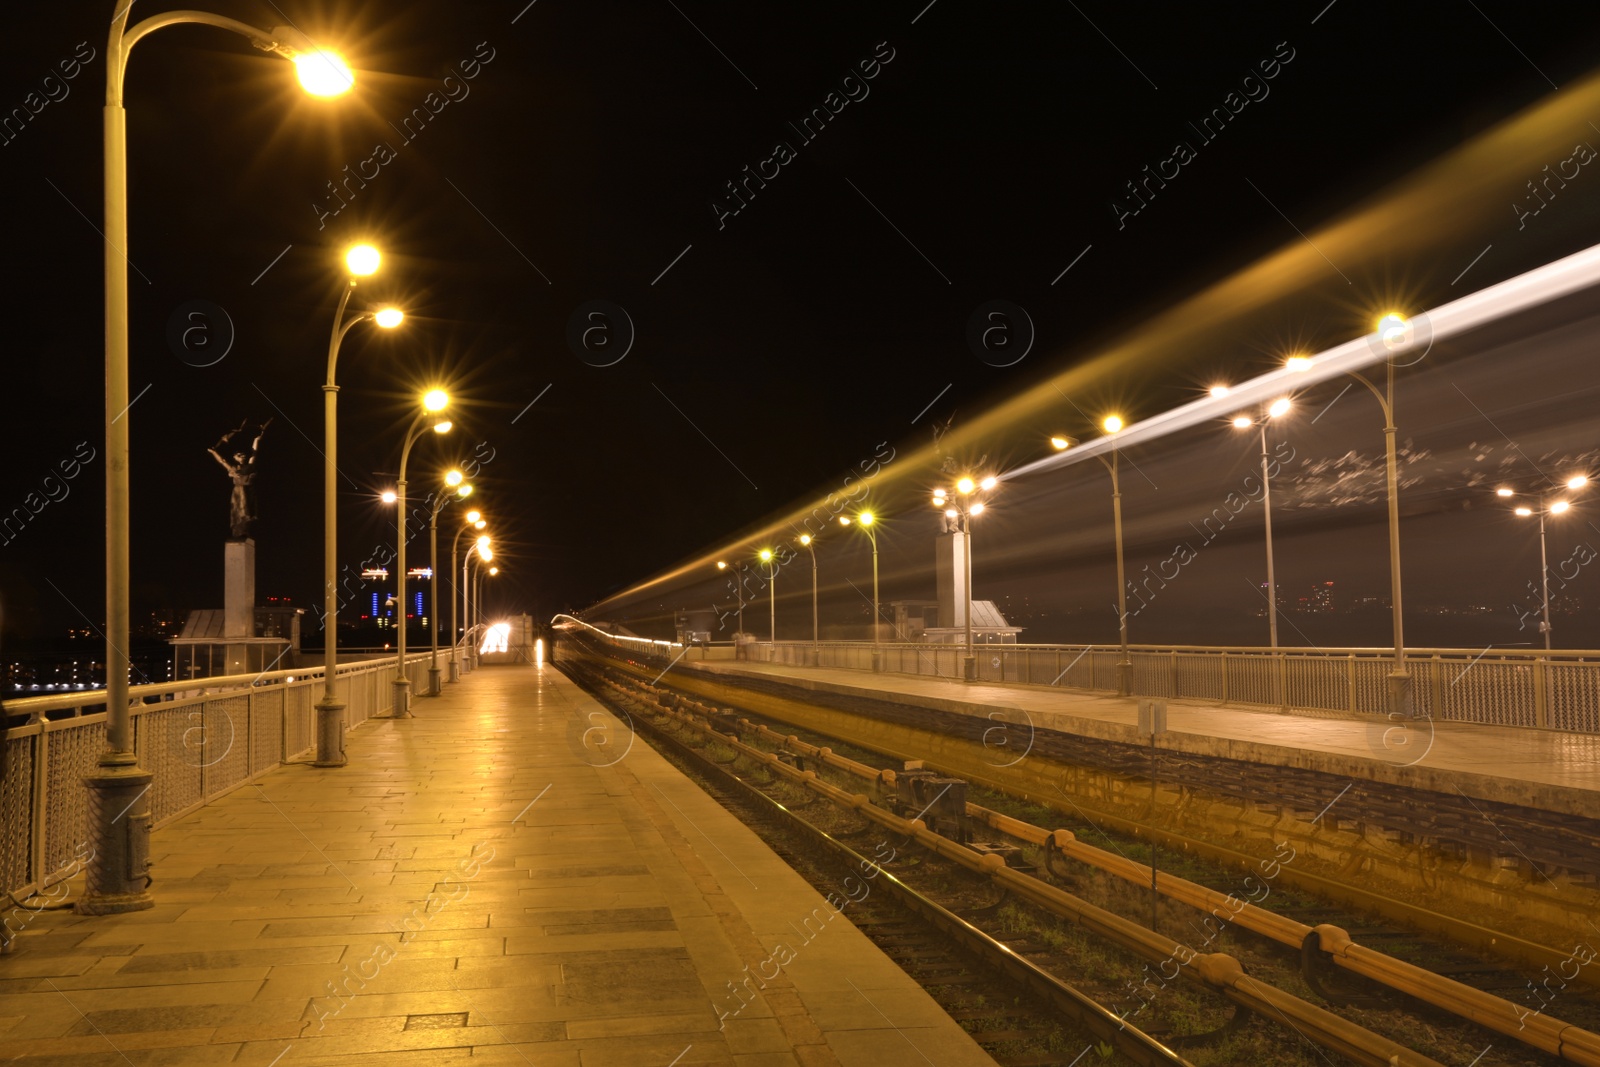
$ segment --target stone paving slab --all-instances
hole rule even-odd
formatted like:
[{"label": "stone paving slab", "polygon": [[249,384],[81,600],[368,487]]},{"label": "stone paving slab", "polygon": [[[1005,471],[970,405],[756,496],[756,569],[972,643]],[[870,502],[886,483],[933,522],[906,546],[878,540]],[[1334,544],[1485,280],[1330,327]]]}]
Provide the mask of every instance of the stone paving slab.
[{"label": "stone paving slab", "polygon": [[[152,837],[155,909],[120,916],[80,917],[68,911],[40,913],[0,962],[0,1064],[22,1067],[528,1067],[687,1067],[692,1064],[787,1067],[925,1062],[952,1067],[994,1062],[918,987],[839,913],[804,940],[794,932],[828,905],[752,833],[636,737],[552,667],[482,668],[436,699],[417,699],[413,720],[373,720],[347,736],[348,768],[286,766],[158,830]],[[797,946],[792,964],[757,989],[748,979],[781,941]],[[601,721],[619,742],[605,759],[571,739]]]},{"label": "stone paving slab", "polygon": [[[1600,819],[1600,735],[1444,721],[1393,722],[1293,714],[1168,699],[1168,730],[1157,741],[1163,749],[1224,757],[1268,765],[1300,767],[1371,780],[1578,815]],[[1027,685],[1012,685],[832,668],[815,668],[765,663],[685,660],[673,670],[767,679],[815,691],[874,698],[980,717],[1000,711],[1036,727],[1103,739],[1145,744],[1148,739],[1138,733],[1137,699]]]}]

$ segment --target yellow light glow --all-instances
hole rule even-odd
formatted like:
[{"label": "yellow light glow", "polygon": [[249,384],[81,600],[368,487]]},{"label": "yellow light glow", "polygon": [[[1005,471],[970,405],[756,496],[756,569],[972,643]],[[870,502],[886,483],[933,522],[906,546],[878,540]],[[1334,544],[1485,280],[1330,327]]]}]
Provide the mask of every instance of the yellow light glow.
[{"label": "yellow light glow", "polygon": [[956,487],[958,491],[964,495],[972,493],[976,487],[975,483],[971,478],[963,477],[957,483]]},{"label": "yellow light glow", "polygon": [[800,544],[803,546],[809,546],[813,540],[809,534],[803,534],[799,539]]},{"label": "yellow light glow", "polygon": [[423,405],[428,412],[438,412],[447,407],[450,399],[448,393],[438,388],[427,392],[423,398]]},{"label": "yellow light glow", "polygon": [[1577,489],[1586,485],[1589,480],[1587,476],[1581,475],[1570,477],[1565,484],[1569,489]]},{"label": "yellow light glow", "polygon": [[453,423],[448,419],[442,419],[433,425],[432,429],[437,433],[448,433],[453,427]]},{"label": "yellow light glow", "polygon": [[1212,386],[1209,390],[1209,395],[1216,398],[1226,397],[1231,393],[1231,389],[1227,385],[1218,384]]},{"label": "yellow light glow", "polygon": [[475,543],[477,547],[481,549],[489,546],[491,542],[490,535],[484,534],[477,538]]},{"label": "yellow light glow", "polygon": [[381,495],[382,502],[390,504],[395,503],[398,499],[396,491],[390,490],[384,490]]},{"label": "yellow light glow", "polygon": [[354,80],[351,69],[340,55],[330,50],[315,49],[294,56],[293,60],[301,86],[312,95],[322,97],[339,96],[353,88]]},{"label": "yellow light glow", "polygon": [[871,526],[875,520],[874,514],[870,512],[861,512],[857,520],[861,526]]},{"label": "yellow light glow", "polygon": [[762,549],[759,553],[759,559],[763,562],[770,562],[774,556],[770,549]]},{"label": "yellow light glow", "polygon": [[447,472],[444,480],[446,485],[452,487],[460,485],[464,481],[464,476],[461,471],[453,469]]},{"label": "yellow light glow", "polygon": [[369,276],[375,273],[380,268],[381,258],[379,251],[370,244],[359,244],[350,248],[346,254],[346,262],[349,273],[358,276]]},{"label": "yellow light glow", "polygon": [[465,498],[471,495],[474,491],[474,487],[470,484],[463,484],[457,488],[457,495],[461,498]]},{"label": "yellow light glow", "polygon": [[1072,438],[1062,435],[1055,435],[1050,438],[1050,443],[1055,450],[1059,451],[1064,450],[1072,446],[1074,442]]},{"label": "yellow light glow", "polygon": [[1524,517],[1531,516],[1533,513],[1531,509],[1525,506],[1520,506],[1515,509],[1514,513],[1519,516]]},{"label": "yellow light glow", "polygon": [[1232,425],[1238,429],[1250,429],[1254,424],[1253,420],[1249,416],[1243,415],[1238,415],[1232,419]]},{"label": "yellow light glow", "polygon": [[466,516],[466,522],[470,524],[476,524],[483,518],[480,512],[476,510],[470,510]]},{"label": "yellow light glow", "polygon": [[1295,372],[1305,372],[1310,370],[1312,366],[1312,359],[1303,355],[1294,355],[1287,358],[1285,362],[1286,369]]},{"label": "yellow light glow", "polygon": [[1289,398],[1284,397],[1276,400],[1268,407],[1268,415],[1275,418],[1284,416],[1291,409],[1292,403]]},{"label": "yellow light glow", "polygon": [[1504,498],[1508,498],[1515,495],[1512,489],[1505,487],[1501,487],[1496,490],[1497,496]]},{"label": "yellow light glow", "polygon": [[959,514],[955,509],[951,508],[945,510],[944,514],[946,518],[953,519],[957,518]]},{"label": "yellow light glow", "polygon": [[487,545],[480,545],[478,551],[481,558],[484,562],[488,562],[494,558],[494,554],[491,548]]},{"label": "yellow light glow", "polygon": [[1125,425],[1124,421],[1120,416],[1112,415],[1105,418],[1102,425],[1105,432],[1109,434],[1114,434],[1120,431]]},{"label": "yellow light glow", "polygon": [[1389,312],[1379,317],[1376,326],[1376,331],[1381,342],[1387,347],[1392,348],[1406,341],[1411,330],[1410,324],[1405,316],[1397,312]]},{"label": "yellow light glow", "polygon": [[841,525],[847,526],[851,524],[851,520],[846,516],[839,516],[839,521]]},{"label": "yellow light glow", "polygon": [[499,571],[499,567],[491,567],[488,574],[492,577],[498,575]]},{"label": "yellow light glow", "polygon": [[998,483],[998,479],[993,476],[987,476],[980,483],[980,488],[986,491],[993,490]]},{"label": "yellow light glow", "polygon": [[392,329],[400,325],[404,319],[404,313],[396,308],[389,307],[380,310],[374,315],[374,320],[378,326],[387,329]]},{"label": "yellow light glow", "polygon": [[475,529],[482,530],[486,528],[486,520],[479,519],[473,524]]},{"label": "yellow light glow", "polygon": [[719,570],[725,570],[727,567],[727,562],[718,560],[716,565]]},{"label": "yellow light glow", "polygon": [[1562,514],[1570,508],[1570,502],[1563,500],[1554,502],[1550,506],[1550,511],[1554,514]]},{"label": "yellow light glow", "polygon": [[977,503],[973,504],[969,511],[970,515],[978,515],[983,513],[987,506],[981,502]]}]

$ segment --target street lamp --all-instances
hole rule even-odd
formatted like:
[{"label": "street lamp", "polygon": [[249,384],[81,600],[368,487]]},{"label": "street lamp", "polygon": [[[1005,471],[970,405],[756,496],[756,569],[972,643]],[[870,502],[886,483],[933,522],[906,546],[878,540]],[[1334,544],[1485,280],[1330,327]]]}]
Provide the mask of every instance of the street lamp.
[{"label": "street lamp", "polygon": [[[873,584],[872,649],[871,669],[875,672],[881,671],[879,588],[879,574],[878,547],[876,541],[876,517],[872,511],[862,511],[856,516],[854,523],[868,534],[871,545],[873,566]],[[846,527],[851,526],[852,520],[847,516],[839,516],[839,522]]]},{"label": "street lamp", "polygon": [[[1587,475],[1576,475],[1566,479],[1561,488],[1538,492],[1539,505],[1536,509],[1522,504],[1513,508],[1515,516],[1526,518],[1537,515],[1539,523],[1542,599],[1542,620],[1540,625],[1547,651],[1552,648],[1552,627],[1550,619],[1550,601],[1548,585],[1548,569],[1546,543],[1546,515],[1560,515],[1571,509],[1571,501],[1565,497],[1568,492],[1580,489],[1590,483]],[[1497,496],[1506,499],[1517,496],[1516,491],[1507,487],[1496,489]],[[1551,496],[1560,496],[1562,499],[1550,500]]]},{"label": "street lamp", "polygon": [[[460,677],[460,670],[456,655],[456,648],[461,638],[458,626],[457,608],[459,600],[453,588],[451,596],[451,652],[448,678],[449,682],[458,682]],[[465,514],[463,522],[452,540],[452,550],[450,575],[454,578],[460,538],[462,533],[469,529],[483,530],[487,524],[476,509]],[[465,583],[465,563],[462,567],[463,578],[462,582],[463,588]]]},{"label": "street lamp", "polygon": [[[1403,630],[1402,588],[1399,531],[1399,514],[1395,406],[1395,363],[1390,359],[1386,364],[1386,389],[1382,391],[1365,375],[1356,371],[1346,371],[1348,375],[1363,384],[1377,399],[1385,419],[1386,474],[1391,582],[1392,625],[1394,646],[1394,662],[1388,681],[1388,701],[1390,718],[1397,719],[1412,718],[1411,677],[1406,667]],[[1375,331],[1381,343],[1389,350],[1407,342],[1412,334],[1411,325],[1403,315],[1391,312],[1379,318]],[[1286,368],[1293,371],[1309,371],[1313,362],[1309,357],[1296,355],[1285,360]]]},{"label": "street lamp", "polygon": [[974,647],[974,636],[972,618],[972,551],[970,519],[985,512],[987,505],[984,496],[995,488],[998,479],[990,475],[979,480],[968,476],[957,479],[953,496],[947,496],[947,491],[941,487],[933,490],[933,506],[942,512],[946,532],[961,535],[964,576],[963,584],[964,590],[965,655],[963,663],[963,678],[967,681],[976,681],[978,676]]},{"label": "street lamp", "polygon": [[1267,565],[1270,647],[1275,651],[1278,647],[1277,604],[1271,519],[1270,496],[1269,457],[1265,432],[1268,421],[1285,416],[1292,407],[1292,401],[1287,397],[1281,397],[1264,408],[1257,417],[1242,414],[1231,419],[1233,427],[1242,430],[1259,428],[1260,438]]},{"label": "street lamp", "polygon": [[[474,552],[483,560],[492,559],[491,537],[485,533],[477,538],[473,548],[462,561],[463,611],[463,635],[466,639],[466,658],[468,670],[474,670],[478,667],[477,654],[477,646],[472,637],[474,633],[472,587],[469,578],[469,568]],[[477,525],[487,525],[481,522]]]},{"label": "street lamp", "polygon": [[[1121,509],[1121,498],[1119,474],[1119,449],[1113,444],[1109,461],[1104,455],[1095,455],[1109,472],[1112,479],[1115,547],[1116,552],[1120,653],[1120,659],[1117,665],[1118,696],[1131,696],[1131,661],[1128,639],[1125,569]],[[1102,428],[1106,434],[1113,436],[1123,428],[1124,422],[1119,415],[1109,415],[1102,420]],[[1077,439],[1064,435],[1056,435],[1051,438],[1052,447],[1059,451],[1078,445]]]},{"label": "street lamp", "polygon": [[[741,562],[734,565],[736,580],[736,588],[738,608],[737,613],[737,631],[735,637],[735,647],[736,659],[740,655],[741,649],[739,638],[743,633],[742,613],[744,605],[743,598],[743,564]],[[718,560],[716,565],[719,571],[726,571],[730,565],[725,561]]]},{"label": "street lamp", "polygon": [[128,231],[126,115],[123,103],[125,74],[132,48],[147,35],[166,26],[188,23],[206,24],[242,35],[256,47],[295,61],[303,85],[322,96],[346,90],[354,83],[348,67],[336,54],[317,48],[302,32],[286,26],[266,31],[229,18],[202,11],[172,11],[154,15],[129,28],[126,23],[134,0],[117,0],[106,51],[106,93],[103,113],[104,239],[106,546],[106,743],[94,772],[83,780],[89,792],[89,845],[93,859],[87,866],[84,892],[74,909],[81,914],[118,913],[153,908],[143,840],[151,825],[148,795],[153,775],[139,767],[134,749],[128,691],[130,631],[130,516]]},{"label": "street lamp", "polygon": [[775,644],[775,582],[777,570],[773,552],[769,549],[761,549],[758,554],[760,561],[768,565],[769,597],[769,643]]},{"label": "street lamp", "polygon": [[[432,696],[439,696],[441,692],[440,677],[441,672],[437,662],[437,635],[438,626],[437,595],[441,579],[438,566],[437,521],[440,511],[453,499],[448,492],[434,492],[430,516],[430,560],[431,580],[429,618],[431,644],[428,693]],[[445,476],[445,487],[455,489],[454,499],[465,499],[473,493],[473,485],[465,482],[463,473],[452,468]]]},{"label": "street lamp", "polygon": [[408,431],[402,451],[396,492],[397,498],[397,605],[396,616],[399,629],[397,644],[397,674],[394,680],[394,706],[390,717],[399,718],[409,717],[409,682],[406,660],[407,638],[406,611],[406,553],[407,537],[406,492],[407,486],[406,471],[411,447],[428,432],[444,433],[452,429],[449,417],[443,413],[449,402],[448,394],[435,388],[423,396],[423,409],[414,418]]},{"label": "street lamp", "polygon": [[343,703],[338,699],[336,678],[338,598],[337,587],[337,403],[336,364],[344,336],[358,323],[370,320],[383,329],[395,329],[404,319],[403,313],[392,307],[360,312],[346,320],[347,305],[360,277],[372,276],[379,268],[382,256],[369,244],[357,244],[345,252],[346,273],[330,337],[323,388],[325,416],[324,455],[324,681],[322,698],[317,704],[317,756],[313,765],[321,767],[345,766],[346,758],[343,749]]},{"label": "street lamp", "polygon": [[[481,619],[482,612],[480,580],[484,565],[493,560],[494,553],[486,537],[479,539],[475,553],[469,553],[467,563],[475,563],[468,588],[469,598],[468,605],[467,628],[468,634],[477,634],[479,626],[474,620],[474,614]],[[478,637],[474,638],[469,644],[472,665],[476,668],[480,650]]]},{"label": "street lamp", "polygon": [[819,665],[818,587],[817,582],[818,578],[817,561],[815,550],[815,540],[810,534],[802,534],[798,539],[801,546],[807,548],[811,556],[813,567],[812,597],[813,605],[813,635],[812,666]]}]

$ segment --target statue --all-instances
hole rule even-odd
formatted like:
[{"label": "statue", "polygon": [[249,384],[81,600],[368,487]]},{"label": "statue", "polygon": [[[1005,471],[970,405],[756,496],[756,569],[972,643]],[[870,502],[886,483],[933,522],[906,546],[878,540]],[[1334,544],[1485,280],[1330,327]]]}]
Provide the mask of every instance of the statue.
[{"label": "statue", "polygon": [[230,525],[232,539],[241,540],[248,536],[249,524],[255,520],[253,493],[249,491],[255,474],[254,468],[261,439],[272,418],[260,425],[247,453],[241,451],[233,453],[233,461],[229,462],[219,451],[244,430],[246,423],[242,421],[239,428],[223,435],[216,444],[207,450],[228,473],[233,482],[230,504]]}]

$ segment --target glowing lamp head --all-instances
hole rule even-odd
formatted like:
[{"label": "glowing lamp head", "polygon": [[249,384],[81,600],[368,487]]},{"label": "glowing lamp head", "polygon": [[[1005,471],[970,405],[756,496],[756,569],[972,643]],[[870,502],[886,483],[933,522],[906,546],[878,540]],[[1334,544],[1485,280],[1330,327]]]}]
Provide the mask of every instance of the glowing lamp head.
[{"label": "glowing lamp head", "polygon": [[1123,419],[1116,415],[1107,416],[1103,421],[1102,426],[1105,432],[1109,434],[1119,433],[1125,424]]},{"label": "glowing lamp head", "polygon": [[804,534],[799,537],[799,542],[803,547],[811,545],[813,538],[808,534]]},{"label": "glowing lamp head", "polygon": [[1506,487],[1501,487],[1496,490],[1497,497],[1505,498],[1509,498],[1515,495],[1514,490]]},{"label": "glowing lamp head", "polygon": [[1254,424],[1253,420],[1247,415],[1238,415],[1232,419],[1232,426],[1238,429],[1250,429]]},{"label": "glowing lamp head", "polygon": [[1573,489],[1577,489],[1586,485],[1589,480],[1587,476],[1583,475],[1578,475],[1570,478],[1565,483],[1568,488]]},{"label": "glowing lamp head", "polygon": [[390,504],[397,502],[398,497],[396,492],[392,490],[386,490],[382,492],[380,499],[383,503]]},{"label": "glowing lamp head", "polygon": [[759,559],[763,562],[770,562],[773,557],[772,551],[768,549],[762,549],[758,554]]},{"label": "glowing lamp head", "polygon": [[486,520],[479,519],[473,523],[474,528],[478,530],[482,530],[486,528],[487,524]]},{"label": "glowing lamp head", "polygon": [[354,80],[352,71],[343,58],[335,52],[326,49],[314,48],[295,55],[292,60],[295,65],[299,82],[305,91],[314,96],[323,97],[339,96],[353,88]]},{"label": "glowing lamp head", "polygon": [[945,517],[949,519],[955,519],[959,517],[959,512],[953,508],[949,508],[944,511]]},{"label": "glowing lamp head", "polygon": [[864,527],[870,527],[875,521],[875,517],[873,513],[869,511],[860,513],[857,520],[860,525]]},{"label": "glowing lamp head", "polygon": [[488,562],[494,558],[494,554],[491,548],[487,545],[481,545],[478,550],[480,557],[484,562]]},{"label": "glowing lamp head", "polygon": [[449,432],[453,428],[453,424],[448,417],[442,417],[435,421],[432,426],[433,431],[440,434]]},{"label": "glowing lamp head", "polygon": [[1571,506],[1569,501],[1562,500],[1551,503],[1549,510],[1554,514],[1560,514],[1566,512]]},{"label": "glowing lamp head", "polygon": [[724,561],[719,560],[716,564],[717,570],[724,570],[727,568],[728,564]]},{"label": "glowing lamp head", "polygon": [[464,498],[469,497],[474,491],[474,487],[469,482],[457,487],[457,497]]},{"label": "glowing lamp head", "polygon": [[969,511],[970,514],[975,516],[983,513],[987,506],[981,502],[977,503],[973,504]]},{"label": "glowing lamp head", "polygon": [[1305,372],[1311,370],[1312,362],[1309,357],[1302,355],[1294,355],[1289,357],[1285,361],[1285,368],[1293,372]]},{"label": "glowing lamp head", "polygon": [[480,550],[488,547],[491,543],[490,535],[484,534],[477,537],[475,544]]},{"label": "glowing lamp head", "polygon": [[450,397],[445,391],[438,389],[427,391],[423,398],[423,407],[430,412],[438,412],[448,407]]},{"label": "glowing lamp head", "polygon": [[477,524],[482,520],[482,516],[480,512],[476,510],[471,510],[466,515],[465,519],[468,524]]},{"label": "glowing lamp head", "polygon": [[1209,388],[1209,396],[1216,398],[1226,397],[1230,394],[1231,390],[1227,385],[1217,384]]},{"label": "glowing lamp head", "polygon": [[1063,435],[1053,435],[1050,439],[1051,446],[1057,451],[1062,451],[1072,447],[1077,443],[1075,439],[1069,436]]},{"label": "glowing lamp head", "polygon": [[399,308],[388,307],[378,310],[374,316],[375,323],[380,327],[386,329],[392,329],[399,326],[404,320],[404,314]]},{"label": "glowing lamp head", "polygon": [[957,483],[956,487],[958,492],[964,495],[972,494],[976,487],[976,483],[970,477],[963,477]]},{"label": "glowing lamp head", "polygon": [[1376,332],[1381,342],[1388,348],[1395,348],[1411,339],[1412,329],[1409,320],[1404,316],[1396,312],[1383,314],[1377,321]]},{"label": "glowing lamp head", "polygon": [[987,476],[980,483],[980,488],[986,491],[993,490],[998,483],[998,479],[993,476]]},{"label": "glowing lamp head", "polygon": [[851,519],[847,516],[839,516],[839,521],[841,525],[846,526],[851,525]]},{"label": "glowing lamp head", "polygon": [[380,252],[370,244],[359,244],[350,248],[346,254],[346,263],[349,273],[356,276],[369,276],[377,272],[381,263]]},{"label": "glowing lamp head", "polygon": [[496,576],[499,572],[499,567],[491,567],[489,571],[490,576]]},{"label": "glowing lamp head", "polygon": [[460,470],[451,469],[445,476],[444,480],[446,485],[452,487],[459,486],[464,481],[464,476]]},{"label": "glowing lamp head", "polygon": [[1272,402],[1268,409],[1269,416],[1276,418],[1281,417],[1288,413],[1292,405],[1291,400],[1285,396]]},{"label": "glowing lamp head", "polygon": [[1515,514],[1521,517],[1530,517],[1533,513],[1530,507],[1523,506],[1519,506],[1514,509]]}]

